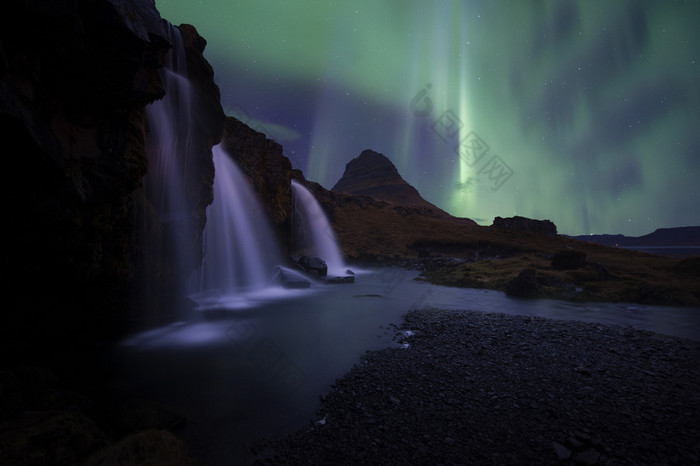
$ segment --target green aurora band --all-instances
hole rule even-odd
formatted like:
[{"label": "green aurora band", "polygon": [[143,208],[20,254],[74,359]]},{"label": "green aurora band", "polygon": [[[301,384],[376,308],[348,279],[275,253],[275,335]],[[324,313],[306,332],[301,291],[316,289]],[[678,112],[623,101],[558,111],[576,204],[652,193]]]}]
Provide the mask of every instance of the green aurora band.
[{"label": "green aurora band", "polygon": [[156,0],[162,16],[175,24],[192,23],[208,42],[205,53],[214,68],[227,113],[246,118],[284,146],[286,154],[307,177],[329,188],[339,179],[347,162],[368,147],[391,157],[400,172],[425,198],[453,214],[489,224],[495,215],[552,219],[564,234],[617,233],[640,236],[660,227],[700,225],[700,136],[700,61],[699,2],[643,1],[433,1],[416,0],[336,2],[302,1]]}]

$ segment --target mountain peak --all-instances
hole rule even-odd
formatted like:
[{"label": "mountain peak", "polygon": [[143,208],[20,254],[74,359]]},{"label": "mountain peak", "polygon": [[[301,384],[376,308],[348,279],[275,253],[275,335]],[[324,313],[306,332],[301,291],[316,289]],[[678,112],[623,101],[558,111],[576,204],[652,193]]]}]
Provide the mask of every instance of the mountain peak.
[{"label": "mountain peak", "polygon": [[432,209],[441,210],[422,198],[417,190],[402,178],[394,164],[383,154],[367,149],[346,164],[345,173],[332,189],[332,191],[355,195],[364,195],[399,205],[427,207]]}]

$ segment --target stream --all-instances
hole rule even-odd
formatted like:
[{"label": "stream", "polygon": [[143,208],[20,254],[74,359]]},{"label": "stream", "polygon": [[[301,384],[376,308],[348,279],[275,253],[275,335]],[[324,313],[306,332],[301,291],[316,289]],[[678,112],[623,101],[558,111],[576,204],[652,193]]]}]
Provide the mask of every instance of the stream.
[{"label": "stream", "polygon": [[264,438],[274,438],[291,432],[311,422],[320,406],[319,396],[327,392],[334,380],[348,372],[353,365],[360,362],[363,352],[395,346],[393,325],[400,325],[403,314],[414,308],[459,309],[537,316],[563,320],[577,320],[634,327],[672,336],[700,340],[700,309],[688,307],[652,306],[618,303],[573,303],[551,300],[531,300],[510,298],[498,291],[442,287],[415,280],[419,272],[395,268],[359,271],[353,285],[333,285],[315,284],[306,290],[287,290],[272,288],[256,294],[217,297],[220,303],[218,311],[201,312],[190,320],[136,334],[122,342],[114,351],[116,369],[111,388],[121,396],[153,400],[185,416],[188,422],[177,433],[186,441],[196,459],[203,464],[242,464],[252,442]]}]

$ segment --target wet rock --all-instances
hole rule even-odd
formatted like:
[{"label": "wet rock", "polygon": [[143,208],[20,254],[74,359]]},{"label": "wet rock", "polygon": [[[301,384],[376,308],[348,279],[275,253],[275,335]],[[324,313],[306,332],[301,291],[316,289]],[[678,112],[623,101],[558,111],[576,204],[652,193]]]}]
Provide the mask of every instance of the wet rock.
[{"label": "wet rock", "polygon": [[325,277],[327,274],[327,264],[322,258],[306,256],[302,256],[298,259],[297,264],[305,273],[314,274],[320,277]]},{"label": "wet rock", "polygon": [[328,284],[350,284],[354,283],[355,279],[355,277],[351,275],[347,275],[349,276],[339,276],[326,278],[325,283]]},{"label": "wet rock", "polygon": [[279,266],[273,271],[272,283],[278,284],[287,289],[301,289],[310,288],[311,282],[296,272]]}]

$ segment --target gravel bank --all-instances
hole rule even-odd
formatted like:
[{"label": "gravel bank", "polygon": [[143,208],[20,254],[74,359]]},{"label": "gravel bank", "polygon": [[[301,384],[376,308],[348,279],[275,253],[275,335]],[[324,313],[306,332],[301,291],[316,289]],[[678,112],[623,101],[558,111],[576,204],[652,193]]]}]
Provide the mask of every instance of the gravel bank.
[{"label": "gravel bank", "polygon": [[[645,331],[587,323],[555,321],[542,318],[468,312],[421,310],[408,313],[397,333],[410,346],[366,353],[352,370],[335,384],[324,399],[317,420],[285,439],[258,444],[252,451],[255,464],[538,464],[700,464],[700,342],[667,337]],[[409,330],[414,335],[402,337]]]}]

